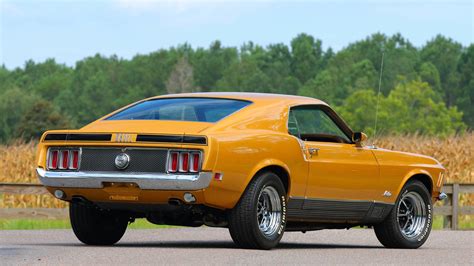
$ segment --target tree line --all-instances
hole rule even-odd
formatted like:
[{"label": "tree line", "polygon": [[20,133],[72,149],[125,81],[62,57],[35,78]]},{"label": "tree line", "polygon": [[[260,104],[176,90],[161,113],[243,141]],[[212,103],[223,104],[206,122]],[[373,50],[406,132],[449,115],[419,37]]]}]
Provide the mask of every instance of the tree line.
[{"label": "tree line", "polygon": [[[209,91],[239,91],[290,94],[314,97],[325,101],[334,107],[353,128],[373,134],[376,109],[378,114],[377,134],[392,134],[415,133],[433,135],[448,135],[474,128],[474,43],[466,47],[451,39],[440,35],[436,36],[421,47],[416,47],[400,34],[389,36],[377,33],[350,44],[335,53],[331,48],[323,49],[322,41],[303,33],[292,39],[289,45],[282,43],[272,44],[265,47],[251,42],[244,43],[241,47],[226,47],[216,40],[207,48],[194,48],[187,44],[137,55],[128,61],[115,55],[108,57],[98,54],[79,61],[72,67],[57,63],[53,58],[42,62],[27,61],[22,68],[8,69],[4,66],[0,66],[0,142],[21,138],[29,139],[38,137],[44,130],[58,128],[78,128],[122,106],[143,98],[170,93]],[[384,55],[384,65],[379,96],[378,94],[382,54]]]}]

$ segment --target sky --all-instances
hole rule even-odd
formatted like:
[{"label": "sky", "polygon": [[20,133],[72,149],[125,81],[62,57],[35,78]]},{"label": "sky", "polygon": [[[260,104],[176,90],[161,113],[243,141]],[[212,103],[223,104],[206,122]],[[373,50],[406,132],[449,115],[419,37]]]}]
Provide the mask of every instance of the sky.
[{"label": "sky", "polygon": [[363,39],[371,34],[379,32],[391,35],[399,32],[419,48],[438,34],[445,35],[466,46],[473,43],[474,35],[474,0],[368,0],[356,1],[328,0],[298,1],[258,0],[254,1],[218,0],[205,1],[201,0],[65,0],[0,0],[0,63],[11,69],[24,66],[25,62],[30,59],[40,62],[53,57],[57,62],[72,66],[79,60],[97,53],[109,56],[114,54],[122,58],[130,59],[137,54],[145,54],[187,42],[193,47],[207,47],[215,40],[220,40],[224,46],[240,47],[244,42],[251,41],[264,46],[274,43],[284,43],[289,44],[296,35],[303,32],[322,40],[324,49],[330,47],[337,51],[355,41]]}]

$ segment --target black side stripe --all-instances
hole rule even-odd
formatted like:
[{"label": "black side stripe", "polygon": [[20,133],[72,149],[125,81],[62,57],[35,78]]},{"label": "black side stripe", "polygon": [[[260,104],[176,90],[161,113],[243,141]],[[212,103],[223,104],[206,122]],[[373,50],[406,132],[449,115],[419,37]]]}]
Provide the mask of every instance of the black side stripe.
[{"label": "black side stripe", "polygon": [[207,140],[205,137],[199,136],[190,136],[168,135],[138,135],[136,141],[139,142],[155,142],[178,143],[199,144],[207,144]]},{"label": "black side stripe", "polygon": [[389,213],[393,206],[393,204],[381,203],[383,202],[365,201],[339,200],[318,199],[294,197],[289,199],[287,217],[289,220],[304,221],[349,221],[378,222],[383,220]]},{"label": "black side stripe", "polygon": [[74,134],[53,133],[46,135],[44,139],[46,141],[109,141],[111,140],[112,134]]}]

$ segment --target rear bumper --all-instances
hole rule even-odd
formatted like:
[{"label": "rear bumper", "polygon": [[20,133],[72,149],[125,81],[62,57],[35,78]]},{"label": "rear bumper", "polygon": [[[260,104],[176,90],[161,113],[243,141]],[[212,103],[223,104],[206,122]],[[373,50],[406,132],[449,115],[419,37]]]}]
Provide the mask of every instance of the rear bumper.
[{"label": "rear bumper", "polygon": [[36,170],[40,180],[43,185],[50,187],[81,188],[103,188],[103,182],[128,182],[137,184],[141,189],[158,190],[200,190],[208,187],[212,179],[212,172],[201,172],[194,175],[174,174],[144,173],[136,174],[101,172],[63,172],[47,171],[42,168],[37,168]]}]

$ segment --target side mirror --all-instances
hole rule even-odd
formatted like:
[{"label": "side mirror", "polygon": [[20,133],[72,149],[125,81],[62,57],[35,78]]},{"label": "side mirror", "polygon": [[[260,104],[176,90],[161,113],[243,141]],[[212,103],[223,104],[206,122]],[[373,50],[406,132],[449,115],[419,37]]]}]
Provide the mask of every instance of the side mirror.
[{"label": "side mirror", "polygon": [[357,144],[358,143],[360,143],[364,141],[368,138],[366,134],[362,132],[354,132],[352,136],[352,141]]}]

